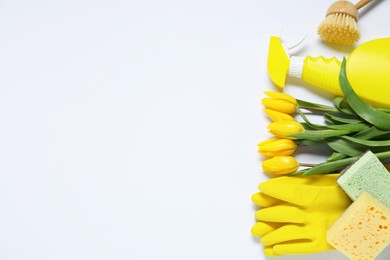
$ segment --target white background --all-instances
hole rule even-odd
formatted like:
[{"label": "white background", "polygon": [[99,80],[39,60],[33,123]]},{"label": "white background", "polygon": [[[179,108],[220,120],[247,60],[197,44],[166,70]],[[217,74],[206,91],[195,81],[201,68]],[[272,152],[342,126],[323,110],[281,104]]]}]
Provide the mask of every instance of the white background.
[{"label": "white background", "polygon": [[[268,79],[266,65],[269,36],[280,35],[288,42],[294,43],[307,34],[306,40],[298,50],[299,55],[321,55],[342,57],[350,52],[351,48],[332,48],[320,42],[315,30],[332,1],[297,0],[293,1],[228,0],[148,0],[140,1],[124,0],[2,0],[0,4],[0,260],[155,259],[232,259],[264,260],[261,245],[250,235],[255,209],[250,199],[260,182],[266,179],[260,168],[261,158],[257,152],[257,143],[269,137],[265,128],[269,122],[263,114],[260,102],[264,90],[277,90]],[[381,1],[361,17],[359,24],[363,41],[389,35],[389,1]],[[302,87],[302,82],[287,80],[286,92],[305,99],[328,102],[326,98]],[[279,259],[347,259],[337,252],[329,252],[325,254],[274,258]]]}]

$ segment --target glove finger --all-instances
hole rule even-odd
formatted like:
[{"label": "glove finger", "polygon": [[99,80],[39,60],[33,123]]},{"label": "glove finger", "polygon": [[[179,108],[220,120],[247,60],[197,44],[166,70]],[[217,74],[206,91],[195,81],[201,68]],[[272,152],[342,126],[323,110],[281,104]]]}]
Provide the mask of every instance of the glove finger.
[{"label": "glove finger", "polygon": [[300,176],[281,176],[277,178],[273,178],[266,180],[268,181],[263,182],[258,185],[258,189],[261,191],[263,190],[263,186],[273,186],[283,184],[296,187],[297,186],[304,184],[305,184],[308,182],[308,178],[313,177],[311,176],[306,177]]},{"label": "glove finger", "polygon": [[[335,185],[340,174],[328,174],[324,175],[320,175],[302,176],[297,175],[293,176],[282,176],[277,178],[273,178],[266,181],[264,182],[272,183],[272,185],[281,183],[290,184],[301,185],[299,184],[314,186],[333,186]],[[262,184],[261,182],[260,185]]]},{"label": "glove finger", "polygon": [[305,212],[293,205],[289,204],[283,204],[279,205],[265,208],[258,210],[255,214],[255,218],[260,221],[274,222],[289,223],[302,223],[304,222]]},{"label": "glove finger", "polygon": [[264,248],[264,254],[267,256],[281,256],[278,254],[276,254],[273,250],[272,246],[267,246],[265,247]]},{"label": "glove finger", "polygon": [[252,195],[252,201],[257,205],[263,207],[268,207],[284,203],[284,202],[273,197],[271,197],[261,192],[258,192]]},{"label": "glove finger", "polygon": [[300,206],[304,206],[311,203],[317,194],[319,189],[316,187],[312,187],[300,184],[288,183],[276,183],[266,182],[259,185],[261,192],[271,197],[293,204]]},{"label": "glove finger", "polygon": [[278,244],[273,246],[273,251],[277,254],[285,255],[300,254],[304,254],[317,253],[334,249],[330,247],[331,246],[327,247],[319,248],[317,243],[313,241],[310,241],[306,242],[292,243]]},{"label": "glove finger", "polygon": [[282,223],[278,223],[262,222],[257,222],[257,223],[253,225],[251,231],[252,235],[258,237],[262,237],[267,234],[279,228],[283,225]]},{"label": "glove finger", "polygon": [[303,177],[301,176],[285,176],[272,179],[262,183],[260,183],[259,188],[261,192],[270,197],[284,201],[290,203],[301,206],[309,205],[317,198],[319,191],[325,188],[334,189],[339,186],[336,181],[339,174],[327,174],[315,176],[317,175]]},{"label": "glove finger", "polygon": [[290,183],[275,182],[271,182],[272,178],[271,180],[260,184],[259,188],[262,193],[274,198],[291,203],[295,204],[297,201],[296,196],[296,192],[298,185]]},{"label": "glove finger", "polygon": [[[285,225],[274,231],[266,235],[261,239],[261,243],[266,246],[273,245],[289,241],[306,239],[310,239],[311,235],[307,232],[306,231],[304,227],[302,227],[295,225]],[[278,254],[282,254],[278,251],[274,251]]]},{"label": "glove finger", "polygon": [[271,179],[267,181],[260,184],[259,187],[260,191],[269,196],[284,201],[301,206],[309,205],[316,198],[319,191],[320,190],[325,187],[336,187],[338,186],[336,181],[339,175],[340,174],[329,174],[327,175],[323,175],[315,176],[317,175],[303,177],[301,176],[285,176]]}]

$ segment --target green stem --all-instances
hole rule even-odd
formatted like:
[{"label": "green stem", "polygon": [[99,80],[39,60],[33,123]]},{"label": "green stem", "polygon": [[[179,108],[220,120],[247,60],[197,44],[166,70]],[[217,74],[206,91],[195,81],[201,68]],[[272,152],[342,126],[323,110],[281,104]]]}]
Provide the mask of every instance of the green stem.
[{"label": "green stem", "polygon": [[299,163],[300,166],[307,167],[313,167],[317,165],[318,164],[306,163]]},{"label": "green stem", "polygon": [[301,106],[297,106],[301,109],[304,109],[312,111],[328,112],[338,112],[338,110],[332,109],[331,108],[329,109],[327,108],[325,109],[317,107]]},{"label": "green stem", "polygon": [[330,106],[314,103],[298,99],[296,99],[297,102],[299,107],[302,108],[309,110],[312,110],[324,112],[338,112],[337,108]]},{"label": "green stem", "polygon": [[[303,170],[296,173],[297,174],[307,175],[332,173],[336,171],[341,170],[349,165],[359,159],[360,156],[353,156],[355,157],[351,157],[344,159],[321,163],[307,170]],[[384,160],[390,158],[390,151],[387,151],[383,152],[375,153],[379,160]]]}]

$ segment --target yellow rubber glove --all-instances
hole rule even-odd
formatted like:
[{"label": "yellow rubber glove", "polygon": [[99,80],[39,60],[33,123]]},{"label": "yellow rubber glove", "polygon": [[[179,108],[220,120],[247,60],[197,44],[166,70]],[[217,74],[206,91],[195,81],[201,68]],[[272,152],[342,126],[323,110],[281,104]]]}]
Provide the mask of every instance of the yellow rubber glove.
[{"label": "yellow rubber glove", "polygon": [[267,255],[278,255],[301,254],[321,252],[334,249],[326,242],[326,232],[328,228],[344,211],[351,203],[350,199],[338,185],[336,181],[338,175],[334,174],[327,175],[297,176],[284,176],[271,179],[259,185],[260,192],[253,195],[252,198],[253,202],[263,208],[256,212],[256,218],[259,222],[254,225],[252,229],[253,236],[261,237],[261,243],[265,246],[264,253]]}]

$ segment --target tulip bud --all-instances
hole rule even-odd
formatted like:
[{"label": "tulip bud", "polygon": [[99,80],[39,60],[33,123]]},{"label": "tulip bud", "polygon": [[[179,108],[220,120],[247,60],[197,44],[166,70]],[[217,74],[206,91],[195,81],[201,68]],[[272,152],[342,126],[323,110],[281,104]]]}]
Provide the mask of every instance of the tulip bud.
[{"label": "tulip bud", "polygon": [[[288,135],[297,133],[304,132],[304,129],[302,125],[296,121],[278,121],[272,123],[268,125],[269,132],[274,135],[278,137],[287,138],[289,138]],[[291,138],[289,139],[294,139],[292,138]]]},{"label": "tulip bud", "polygon": [[299,165],[299,164],[295,159],[294,157],[290,156],[275,156],[275,157],[263,161],[262,165],[263,171],[267,172],[268,173],[280,175],[289,174],[294,172],[298,169]]},{"label": "tulip bud", "polygon": [[275,138],[271,138],[271,139],[264,141],[259,144],[258,145],[259,149],[259,153],[263,154],[263,155],[271,157],[274,156],[285,156],[293,154],[297,147],[296,143],[290,139]]},{"label": "tulip bud", "polygon": [[275,92],[270,92],[268,91],[264,93],[271,97],[262,99],[262,104],[266,106],[266,108],[268,108],[281,112],[290,114],[295,112],[296,111],[297,101],[291,96],[283,93]]},{"label": "tulip bud", "polygon": [[291,116],[288,114],[280,112],[279,111],[267,108],[265,108],[264,111],[267,116],[274,122],[279,121],[294,121],[295,119]]}]

